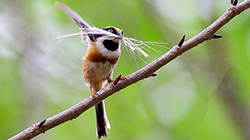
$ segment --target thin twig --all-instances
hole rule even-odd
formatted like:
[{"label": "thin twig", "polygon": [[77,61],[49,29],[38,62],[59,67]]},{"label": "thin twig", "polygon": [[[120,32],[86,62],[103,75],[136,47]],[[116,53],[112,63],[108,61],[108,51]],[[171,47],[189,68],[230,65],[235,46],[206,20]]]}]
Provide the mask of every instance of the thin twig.
[{"label": "thin twig", "polygon": [[231,0],[231,4],[234,6],[236,6],[238,2],[238,0]]},{"label": "thin twig", "polygon": [[185,40],[185,35],[183,35],[181,39],[179,41],[177,45],[180,47],[182,47],[183,44]]},{"label": "thin twig", "polygon": [[46,119],[45,119],[39,123],[38,126],[40,129],[46,121]]},{"label": "thin twig", "polygon": [[218,34],[214,34],[212,38],[214,39],[218,39],[223,37],[223,36]]},{"label": "thin twig", "polygon": [[99,91],[98,90],[96,98],[91,96],[79,103],[51,117],[46,119],[46,121],[41,121],[35,124],[34,124],[18,134],[10,138],[9,140],[27,140],[32,138],[42,133],[67,121],[77,118],[81,114],[102,100],[108,97],[118,91],[127,87],[132,84],[149,77],[156,71],[168,63],[176,58],[176,57],[189,50],[205,41],[212,39],[215,33],[232,19],[239,14],[250,7],[250,0],[246,0],[236,6],[229,7],[226,12],[213,23],[208,27],[198,34],[185,42],[180,47],[177,45],[173,46],[169,51],[162,56],[152,62],[141,69],[127,76],[126,75],[126,80],[119,80],[117,84],[113,85],[111,83]]}]

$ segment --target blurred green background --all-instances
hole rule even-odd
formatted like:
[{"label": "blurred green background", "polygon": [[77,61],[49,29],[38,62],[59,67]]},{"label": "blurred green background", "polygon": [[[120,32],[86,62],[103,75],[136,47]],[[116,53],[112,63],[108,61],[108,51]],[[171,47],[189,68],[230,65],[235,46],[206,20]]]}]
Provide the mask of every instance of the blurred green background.
[{"label": "blurred green background", "polygon": [[[179,57],[158,71],[158,76],[141,81],[129,87],[106,99],[106,106],[108,115],[112,128],[109,132],[110,136],[106,140],[150,140],[154,139],[161,140],[212,140],[233,140],[250,139],[250,18],[249,9],[231,21],[217,33],[224,35],[222,39],[207,41]],[[79,32],[77,26],[62,12],[55,7],[53,0],[0,0],[0,139],[6,139],[18,133],[32,124],[54,115],[72,106],[91,95],[82,77],[82,59],[87,49],[80,41],[80,36],[67,38],[57,44],[55,37],[71,33]],[[78,12],[87,22],[100,28],[110,25],[121,28],[126,36],[146,41],[167,42],[166,48],[153,46],[159,53],[153,51],[149,53],[150,57],[143,59],[148,63],[162,55],[178,42],[184,33],[188,39],[200,32],[225,12],[230,5],[230,0],[191,0],[187,1],[177,0],[89,0],[61,0],[61,2]],[[75,120],[67,122],[34,138],[36,140],[56,140],[81,139],[96,140],[94,108],[91,108]],[[127,75],[137,70],[146,64],[138,59],[139,68],[128,52],[123,48],[122,56],[115,70],[114,76]]]}]

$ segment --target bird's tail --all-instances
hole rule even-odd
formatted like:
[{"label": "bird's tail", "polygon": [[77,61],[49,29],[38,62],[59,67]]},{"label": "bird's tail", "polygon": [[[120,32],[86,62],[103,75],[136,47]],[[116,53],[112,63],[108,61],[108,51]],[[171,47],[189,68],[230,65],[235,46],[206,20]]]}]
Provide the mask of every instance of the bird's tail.
[{"label": "bird's tail", "polygon": [[107,117],[106,112],[104,101],[103,99],[102,101],[95,105],[96,121],[96,134],[99,140],[102,136],[104,137],[108,137],[108,133],[107,128],[110,129],[111,127]]},{"label": "bird's tail", "polygon": [[88,23],[83,20],[75,11],[61,3],[57,1],[55,2],[55,6],[59,8],[60,9],[70,17],[80,28],[88,28],[90,27]]}]

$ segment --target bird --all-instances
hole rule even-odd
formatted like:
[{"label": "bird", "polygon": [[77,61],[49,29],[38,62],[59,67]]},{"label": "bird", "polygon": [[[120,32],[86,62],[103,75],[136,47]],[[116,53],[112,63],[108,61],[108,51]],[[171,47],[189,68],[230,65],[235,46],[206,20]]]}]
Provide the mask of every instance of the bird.
[{"label": "bird", "polygon": [[[69,16],[79,27],[81,31],[81,42],[88,46],[86,54],[84,58],[82,69],[83,76],[86,85],[90,88],[90,92],[93,97],[96,97],[95,93],[104,87],[107,82],[110,83],[115,80],[112,80],[113,76],[113,72],[116,65],[120,57],[121,53],[121,41],[123,37],[123,31],[120,29],[112,26],[108,26],[101,29],[94,27],[92,27],[86,22],[74,11],[68,7],[56,1],[55,6],[57,7]],[[104,99],[95,105],[96,125],[96,134],[99,140],[102,137],[108,137],[109,135],[107,129],[111,128],[110,124],[108,120],[105,107]],[[120,79],[125,79],[124,77]]]}]

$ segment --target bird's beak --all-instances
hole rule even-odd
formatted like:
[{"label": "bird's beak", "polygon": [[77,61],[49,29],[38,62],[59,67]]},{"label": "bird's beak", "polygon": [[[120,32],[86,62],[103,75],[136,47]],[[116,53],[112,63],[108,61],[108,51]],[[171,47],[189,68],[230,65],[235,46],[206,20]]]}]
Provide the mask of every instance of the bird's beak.
[{"label": "bird's beak", "polygon": [[116,36],[115,39],[123,39],[124,36],[121,34],[120,34]]},{"label": "bird's beak", "polygon": [[123,35],[121,34],[117,36],[113,39],[114,42],[118,42],[123,39]]},{"label": "bird's beak", "polygon": [[122,38],[121,39],[124,37],[123,34],[117,35]]},{"label": "bird's beak", "polygon": [[119,37],[118,39],[118,37],[112,40],[115,42],[119,42],[122,38]]}]

